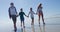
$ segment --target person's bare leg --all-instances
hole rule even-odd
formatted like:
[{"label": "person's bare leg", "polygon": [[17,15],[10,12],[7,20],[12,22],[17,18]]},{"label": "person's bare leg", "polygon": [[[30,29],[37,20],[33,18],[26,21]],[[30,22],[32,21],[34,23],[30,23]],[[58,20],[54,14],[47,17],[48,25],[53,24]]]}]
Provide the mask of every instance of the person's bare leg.
[{"label": "person's bare leg", "polygon": [[33,19],[31,22],[31,26],[33,21]]},{"label": "person's bare leg", "polygon": [[43,15],[42,13],[42,18],[43,24],[45,24]]},{"label": "person's bare leg", "polygon": [[23,20],[23,26],[25,29],[25,24]]},{"label": "person's bare leg", "polygon": [[34,19],[32,18],[31,26],[32,25],[34,24]]},{"label": "person's bare leg", "polygon": [[40,14],[38,18],[39,18],[38,20],[40,25],[40,16]]},{"label": "person's bare leg", "polygon": [[21,28],[22,26],[22,20],[21,22]]},{"label": "person's bare leg", "polygon": [[32,23],[34,26],[34,19],[32,19]]}]

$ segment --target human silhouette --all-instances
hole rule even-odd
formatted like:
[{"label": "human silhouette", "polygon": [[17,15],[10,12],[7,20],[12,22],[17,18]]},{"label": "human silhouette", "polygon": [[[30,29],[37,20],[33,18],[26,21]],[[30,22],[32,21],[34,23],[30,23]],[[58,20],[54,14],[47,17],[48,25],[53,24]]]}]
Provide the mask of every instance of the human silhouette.
[{"label": "human silhouette", "polygon": [[40,16],[42,16],[43,25],[44,23],[45,25],[43,14],[42,8],[43,8],[41,3],[40,3],[37,9],[37,13],[35,14],[38,14],[38,20],[40,25]]},{"label": "human silhouette", "polygon": [[21,24],[21,28],[22,26],[22,22],[23,24],[24,29],[25,27],[24,18],[24,14],[27,18],[28,16],[23,12],[23,8],[20,9],[21,13],[20,11],[18,16],[20,16]]},{"label": "human silhouette", "polygon": [[10,6],[8,10],[9,14],[9,18],[11,19],[12,18],[14,26],[14,31],[18,30],[17,29],[16,24],[16,17],[17,13],[16,8],[14,5],[14,3],[10,3]]},{"label": "human silhouette", "polygon": [[29,16],[30,15],[32,21],[31,24],[32,26],[34,23],[34,14],[35,14],[32,10],[32,9],[31,7],[28,15]]}]

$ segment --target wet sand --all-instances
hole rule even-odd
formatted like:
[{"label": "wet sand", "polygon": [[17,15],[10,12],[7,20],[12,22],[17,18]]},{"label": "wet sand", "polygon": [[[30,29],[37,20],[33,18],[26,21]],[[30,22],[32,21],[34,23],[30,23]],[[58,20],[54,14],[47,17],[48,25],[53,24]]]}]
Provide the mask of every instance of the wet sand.
[{"label": "wet sand", "polygon": [[[17,32],[60,32],[60,19],[59,21],[60,17],[59,19],[50,20],[52,19],[48,20],[47,19],[45,23],[47,23],[45,25],[41,24],[40,23],[40,27],[39,24],[35,23],[34,25],[28,24],[26,22],[25,28],[21,28],[19,22],[17,24]],[[13,23],[11,22],[0,22],[0,32],[14,32]],[[58,21],[58,22],[57,23],[57,21]]]}]

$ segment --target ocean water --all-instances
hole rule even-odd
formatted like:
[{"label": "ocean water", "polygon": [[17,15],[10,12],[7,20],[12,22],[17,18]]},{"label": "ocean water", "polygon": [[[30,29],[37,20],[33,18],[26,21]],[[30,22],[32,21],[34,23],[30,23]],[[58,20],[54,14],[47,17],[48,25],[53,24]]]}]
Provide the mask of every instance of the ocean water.
[{"label": "ocean water", "polygon": [[[45,23],[46,23],[44,26],[42,21],[41,20],[40,25],[39,27],[38,20],[35,21],[33,26],[32,24],[31,26],[31,21],[28,22],[27,20],[25,23],[25,28],[21,28],[19,20],[17,23],[17,31],[15,32],[60,32],[60,18],[53,18],[49,19],[45,19]],[[0,32],[14,32],[13,24],[12,20],[10,21],[3,21],[5,22],[1,21],[0,24]]]}]

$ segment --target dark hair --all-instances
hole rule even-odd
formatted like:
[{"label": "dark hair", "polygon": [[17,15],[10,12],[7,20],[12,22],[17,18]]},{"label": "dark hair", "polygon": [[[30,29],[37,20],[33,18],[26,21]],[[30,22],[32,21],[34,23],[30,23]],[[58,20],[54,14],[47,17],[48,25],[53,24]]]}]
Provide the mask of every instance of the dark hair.
[{"label": "dark hair", "polygon": [[15,4],[11,2],[10,5],[14,5]]},{"label": "dark hair", "polygon": [[40,3],[38,7],[38,9],[41,7],[42,3]]},{"label": "dark hair", "polygon": [[22,8],[19,10],[24,10]]}]

